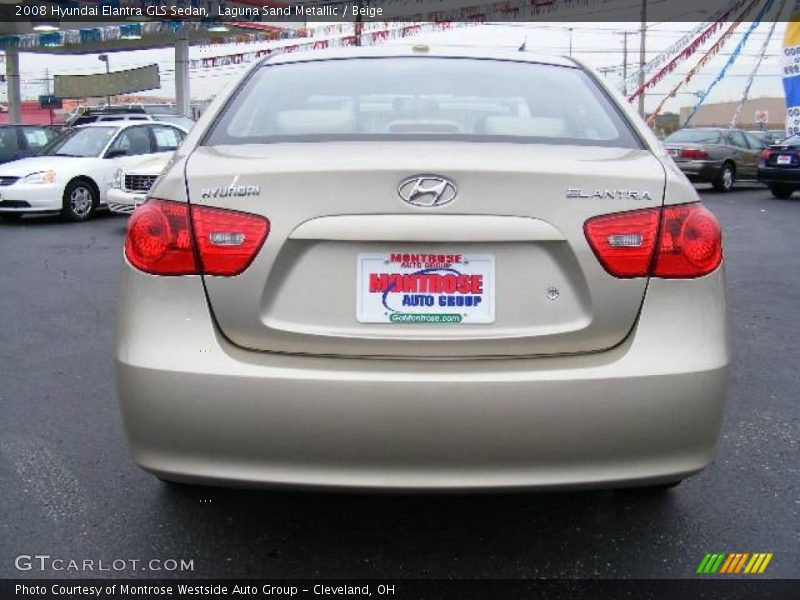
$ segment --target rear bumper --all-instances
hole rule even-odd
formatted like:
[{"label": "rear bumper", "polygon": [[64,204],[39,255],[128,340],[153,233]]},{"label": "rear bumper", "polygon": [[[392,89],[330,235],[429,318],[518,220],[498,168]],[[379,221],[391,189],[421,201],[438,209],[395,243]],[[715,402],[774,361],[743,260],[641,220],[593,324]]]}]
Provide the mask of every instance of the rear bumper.
[{"label": "rear bumper", "polygon": [[135,209],[139,205],[144,202],[147,194],[130,192],[123,190],[113,188],[108,190],[107,197],[107,201],[109,209],[113,213],[130,215]]},{"label": "rear bumper", "polygon": [[763,183],[768,184],[776,183],[789,185],[793,185],[800,189],[800,168],[759,167],[758,172],[758,180]]},{"label": "rear bumper", "polygon": [[169,479],[207,483],[387,489],[448,490],[527,488],[597,487],[670,481],[697,472],[712,461],[723,414],[729,359],[723,271],[691,281],[652,280],[638,324],[624,343],[614,349],[590,355],[492,360],[388,360],[314,357],[251,352],[232,346],[218,334],[210,318],[199,278],[155,278],[125,266],[122,284],[116,361],[119,399],[133,457],[142,468]]},{"label": "rear bumper", "polygon": [[690,181],[697,182],[713,182],[719,175],[722,165],[722,161],[706,161],[698,160],[696,161],[676,161],[677,166],[687,177]]}]

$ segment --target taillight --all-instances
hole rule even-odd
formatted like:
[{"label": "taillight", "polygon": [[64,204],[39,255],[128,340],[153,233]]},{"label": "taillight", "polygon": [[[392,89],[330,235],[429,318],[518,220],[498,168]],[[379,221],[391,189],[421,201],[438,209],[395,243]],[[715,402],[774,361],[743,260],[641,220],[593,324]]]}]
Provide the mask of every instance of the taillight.
[{"label": "taillight", "polygon": [[247,213],[201,206],[192,206],[191,212],[201,269],[204,274],[210,275],[231,276],[239,274],[245,270],[254,259],[267,237],[270,227],[269,221],[263,217]]},{"label": "taillight", "polygon": [[137,208],[130,218],[125,243],[125,254],[131,264],[138,269],[148,273],[162,275],[175,275],[194,274],[198,272],[193,246],[189,217],[189,208],[187,204],[153,199]]},{"label": "taillight", "polygon": [[653,274],[657,277],[670,278],[691,278],[705,275],[715,270],[722,261],[722,239],[720,226],[714,215],[699,203],[684,205],[663,207],[661,230],[659,238],[659,246]]},{"label": "taillight", "polygon": [[644,209],[595,217],[585,223],[585,235],[596,256],[606,270],[614,276],[624,278],[648,276],[651,266],[659,220],[659,209]]},{"label": "taillight", "polygon": [[760,155],[760,159],[763,161],[768,161],[772,154],[772,150],[768,148],[764,148],[766,149],[763,149]]},{"label": "taillight", "polygon": [[638,210],[599,216],[589,219],[585,224],[584,229],[587,240],[602,266],[613,276],[623,278],[650,276],[666,278],[691,278],[706,275],[718,267],[722,259],[721,229],[714,215],[699,203]]},{"label": "taillight", "polygon": [[253,260],[269,234],[269,221],[263,217],[241,212],[155,199],[151,199],[135,211],[130,219],[125,245],[125,254],[131,264],[138,269],[151,274],[166,275],[205,274],[211,275],[232,276],[243,272]]},{"label": "taillight", "polygon": [[681,152],[681,157],[688,159],[705,159],[709,156],[707,151],[699,149],[689,148],[684,148]]}]

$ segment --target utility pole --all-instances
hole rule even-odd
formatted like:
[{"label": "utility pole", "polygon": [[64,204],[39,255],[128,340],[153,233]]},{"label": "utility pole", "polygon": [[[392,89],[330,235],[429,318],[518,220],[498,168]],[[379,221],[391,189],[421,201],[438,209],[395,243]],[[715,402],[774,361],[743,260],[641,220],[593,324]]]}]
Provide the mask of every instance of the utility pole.
[{"label": "utility pole", "polygon": [[572,57],[573,53],[573,29],[571,26],[569,29],[568,27],[569,35],[569,56]]},{"label": "utility pole", "polygon": [[[646,40],[647,18],[647,0],[642,0],[641,9],[640,41],[639,72],[639,88],[643,88],[645,81],[645,73],[644,71],[646,59]],[[645,95],[643,89],[639,96],[638,101],[638,111],[640,116],[645,119]]]},{"label": "utility pole", "polygon": [[628,32],[627,30],[623,32],[623,94],[627,95],[628,57]]},{"label": "utility pole", "polygon": [[[361,41],[363,29],[363,19],[360,11],[356,17],[354,22],[355,44],[357,46],[362,46]],[[363,9],[368,5],[368,0],[359,0],[359,7]]]},{"label": "utility pole", "polygon": [[355,46],[361,46],[361,39],[363,27],[362,17],[360,15],[356,17],[354,24]]},{"label": "utility pole", "polygon": [[[100,54],[97,59],[105,63],[106,70],[106,74],[109,75],[110,71],[109,56],[106,54]],[[111,96],[106,94],[106,103],[109,107],[111,104]],[[108,76],[106,80],[106,86],[110,85]]]},{"label": "utility pole", "polygon": [[8,123],[13,124],[22,124],[21,111],[21,81],[19,67],[19,53],[17,48],[12,46],[7,46],[5,53],[6,79],[7,85],[8,115]]},{"label": "utility pole", "polygon": [[[45,95],[50,97],[50,82],[49,69],[45,66]],[[48,109],[50,126],[54,125],[53,124],[53,111],[52,102],[48,100]]]},{"label": "utility pole", "polygon": [[628,68],[628,39],[629,31],[626,30],[621,32],[615,32],[615,35],[623,35],[623,56],[622,85],[622,93],[627,96],[628,92],[627,86]]}]

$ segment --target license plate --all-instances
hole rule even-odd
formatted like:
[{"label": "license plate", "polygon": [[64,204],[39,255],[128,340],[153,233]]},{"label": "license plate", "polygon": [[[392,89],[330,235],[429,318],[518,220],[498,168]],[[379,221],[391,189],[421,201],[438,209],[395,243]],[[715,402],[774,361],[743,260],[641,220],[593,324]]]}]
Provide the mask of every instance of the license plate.
[{"label": "license plate", "polygon": [[782,165],[791,164],[792,160],[792,156],[790,155],[779,155],[777,158],[777,164]]},{"label": "license plate", "polygon": [[493,254],[462,254],[444,251],[435,253],[423,252],[394,252],[359,254],[357,260],[357,320],[362,323],[414,324],[485,324],[495,322],[495,263]]}]

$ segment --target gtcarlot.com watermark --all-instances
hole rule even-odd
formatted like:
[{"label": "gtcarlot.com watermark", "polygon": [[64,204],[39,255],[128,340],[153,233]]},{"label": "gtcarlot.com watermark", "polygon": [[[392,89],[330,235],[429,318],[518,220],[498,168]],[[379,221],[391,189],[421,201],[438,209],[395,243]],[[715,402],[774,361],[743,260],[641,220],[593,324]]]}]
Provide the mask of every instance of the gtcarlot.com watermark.
[{"label": "gtcarlot.com watermark", "polygon": [[45,554],[20,554],[14,558],[15,568],[20,571],[47,572],[114,572],[137,571],[172,572],[187,572],[194,571],[194,560],[168,558],[164,559],[155,558],[151,559],[121,558],[108,560],[84,558],[71,558],[55,557]]}]

